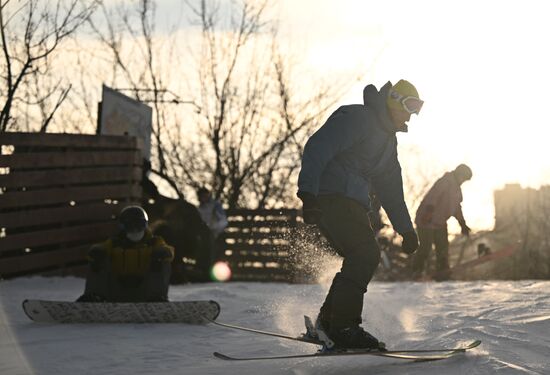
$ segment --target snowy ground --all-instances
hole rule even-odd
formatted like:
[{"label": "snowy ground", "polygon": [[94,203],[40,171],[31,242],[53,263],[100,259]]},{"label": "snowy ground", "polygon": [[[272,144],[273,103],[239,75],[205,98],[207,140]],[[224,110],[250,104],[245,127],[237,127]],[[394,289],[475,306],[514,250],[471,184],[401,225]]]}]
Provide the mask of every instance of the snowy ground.
[{"label": "snowy ground", "polygon": [[[20,305],[24,298],[74,300],[83,290],[83,280],[74,278],[47,278],[35,277],[0,282],[0,374],[199,374],[362,374],[550,374],[550,282],[526,281],[522,282],[372,283],[366,301],[364,316],[368,329],[392,347],[411,348],[450,346],[472,339],[482,339],[482,345],[470,353],[444,361],[429,363],[406,363],[392,359],[368,357],[307,359],[252,362],[227,362],[212,357],[212,351],[219,351],[229,354],[279,354],[312,352],[316,347],[212,326],[167,325],[55,325],[32,323],[22,312]],[[276,283],[212,283],[172,287],[170,295],[172,300],[215,299],[222,307],[220,321],[294,334],[302,332],[302,314],[315,315],[326,289],[320,285],[292,285]]]}]

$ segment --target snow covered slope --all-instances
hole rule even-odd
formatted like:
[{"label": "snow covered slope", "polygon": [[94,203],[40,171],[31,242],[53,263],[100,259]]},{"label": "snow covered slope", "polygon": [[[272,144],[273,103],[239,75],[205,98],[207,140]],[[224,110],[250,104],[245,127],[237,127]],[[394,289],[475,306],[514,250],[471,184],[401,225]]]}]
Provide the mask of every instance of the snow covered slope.
[{"label": "snow covered slope", "polygon": [[[54,325],[33,323],[21,312],[21,301],[26,298],[73,300],[83,291],[84,280],[75,278],[47,278],[35,277],[0,282],[0,375],[27,374],[252,374],[423,374],[550,374],[550,282],[526,281],[518,282],[412,283],[372,283],[366,299],[366,308],[363,314],[367,329],[387,343],[388,347],[411,348],[450,346],[476,338],[484,341],[480,347],[465,355],[435,363],[405,363],[393,359],[369,357],[331,358],[235,363],[215,359],[211,353],[216,350],[229,354],[281,354],[314,352],[313,346],[211,326],[193,326],[173,324],[97,325]],[[220,321],[294,334],[302,332],[302,314],[315,315],[326,290],[326,285],[295,285],[268,283],[212,283],[171,287],[171,300],[214,299],[222,305]]]}]

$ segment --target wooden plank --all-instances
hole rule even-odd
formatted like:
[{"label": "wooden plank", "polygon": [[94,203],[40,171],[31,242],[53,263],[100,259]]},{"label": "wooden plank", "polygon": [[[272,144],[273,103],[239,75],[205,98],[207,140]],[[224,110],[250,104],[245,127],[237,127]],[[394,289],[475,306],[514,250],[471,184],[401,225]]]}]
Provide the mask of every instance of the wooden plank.
[{"label": "wooden plank", "polygon": [[142,189],[141,185],[136,185],[122,184],[124,185],[102,186],[60,188],[31,191],[6,192],[0,195],[0,209],[11,208],[19,208],[33,206],[56,204],[70,204],[70,202],[75,202],[96,200],[111,199],[119,199],[117,200],[140,198],[142,193]]},{"label": "wooden plank", "polygon": [[277,248],[273,248],[268,251],[258,251],[252,248],[246,250],[232,251],[231,255],[226,255],[233,257],[244,257],[253,256],[251,257],[260,256],[276,257],[283,258],[290,257],[292,253],[289,251],[282,251]]},{"label": "wooden plank", "polygon": [[292,232],[287,228],[270,228],[272,229],[264,228],[261,229],[252,227],[247,229],[243,231],[230,231],[226,230],[224,233],[224,238],[237,240],[242,239],[247,240],[251,239],[272,238],[278,238],[286,240],[290,239]]},{"label": "wooden plank", "polygon": [[141,181],[142,173],[141,167],[135,167],[123,167],[89,168],[57,169],[34,171],[13,171],[8,174],[0,175],[0,186],[8,188],[21,187],[41,187],[57,185],[118,182],[132,180]]},{"label": "wooden plank", "polygon": [[103,223],[83,225],[28,233],[9,235],[0,239],[0,253],[4,251],[37,247],[42,246],[60,244],[74,242],[88,242],[101,241],[117,232],[117,223],[113,221]]},{"label": "wooden plank", "polygon": [[286,251],[290,250],[290,244],[276,244],[278,245],[270,244],[255,244],[235,243],[232,244],[226,244],[225,247],[226,250],[237,251],[243,250],[263,252],[276,251]]},{"label": "wooden plank", "polygon": [[286,233],[274,232],[270,233],[258,232],[245,232],[229,233],[225,232],[225,239],[234,239],[239,240],[237,239],[249,240],[272,239],[279,239],[283,241],[288,241],[289,239]]},{"label": "wooden plank", "polygon": [[124,205],[107,204],[102,202],[100,203],[84,204],[72,206],[39,209],[18,211],[4,213],[0,213],[0,226],[9,229],[13,228],[30,227],[40,225],[44,225],[79,221],[83,222],[88,221],[110,220],[120,212]]},{"label": "wooden plank", "polygon": [[285,220],[265,220],[263,221],[230,221],[227,228],[251,228],[249,227],[258,228],[287,228],[285,229],[295,228],[291,221]]},{"label": "wooden plank", "polygon": [[275,262],[271,263],[277,263],[277,266],[275,267],[272,266],[268,267],[264,264],[260,262],[244,261],[246,262],[235,262],[228,259],[229,266],[241,270],[245,269],[249,270],[249,268],[253,272],[264,270],[284,270],[288,271],[289,267],[288,268],[289,263],[279,262],[281,263]]},{"label": "wooden plank", "polygon": [[288,246],[285,248],[277,246],[271,246],[263,248],[259,251],[255,246],[249,246],[245,248],[238,250],[232,249],[233,254],[244,255],[242,256],[251,255],[271,255],[286,256],[292,252],[289,251],[290,247]]},{"label": "wooden plank", "polygon": [[290,256],[266,255],[251,255],[253,254],[243,255],[238,254],[236,255],[225,256],[224,259],[228,261],[233,263],[242,262],[253,262],[268,263],[272,262],[277,263],[285,263],[290,260]]},{"label": "wooden plank", "polygon": [[136,165],[142,165],[141,153],[133,150],[127,151],[103,151],[99,152],[81,151],[56,152],[16,153],[9,155],[0,155],[0,167],[4,167],[25,169],[53,168],[57,167],[110,166],[120,165],[125,166]]},{"label": "wooden plank", "polygon": [[65,264],[80,261],[84,261],[88,250],[90,246],[88,244],[83,246],[78,246],[73,248],[47,251],[36,253],[28,253],[23,255],[12,257],[0,258],[0,275],[4,276],[12,274],[31,271],[56,266],[61,266]]},{"label": "wooden plank", "polygon": [[290,236],[294,233],[292,228],[286,227],[277,227],[279,228],[271,227],[260,228],[253,226],[245,228],[227,228],[224,232],[224,238],[232,238],[236,239],[254,235],[267,235],[278,236],[281,238],[285,238]]},{"label": "wooden plank", "polygon": [[256,223],[257,222],[259,223],[273,221],[273,225],[281,226],[297,227],[297,222],[296,218],[289,216],[274,216],[276,215],[254,217],[250,216],[243,217],[237,216],[228,216],[228,222],[232,225],[239,226]]},{"label": "wooden plank", "polygon": [[227,216],[253,216],[251,217],[260,216],[293,216],[297,215],[298,211],[297,209],[232,209],[227,211]]},{"label": "wooden plank", "polygon": [[283,274],[279,275],[267,274],[235,274],[231,276],[231,281],[240,282],[287,282],[291,281],[292,277],[291,275]]},{"label": "wooden plank", "polygon": [[140,147],[137,137],[123,136],[97,135],[72,134],[35,133],[4,132],[0,134],[0,145],[9,145],[30,147],[34,146],[45,147],[98,148],[103,149],[107,148],[120,149],[136,149]]}]

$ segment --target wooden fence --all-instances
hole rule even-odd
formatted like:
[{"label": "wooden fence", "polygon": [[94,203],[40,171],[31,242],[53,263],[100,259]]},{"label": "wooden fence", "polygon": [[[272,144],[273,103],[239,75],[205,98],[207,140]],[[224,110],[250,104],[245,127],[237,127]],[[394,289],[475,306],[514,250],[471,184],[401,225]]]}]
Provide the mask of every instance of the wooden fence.
[{"label": "wooden fence", "polygon": [[[335,259],[339,259],[324,238],[316,228],[302,223],[301,212],[295,209],[265,210],[228,210],[229,224],[225,232],[225,253],[224,260],[228,262],[232,272],[232,281],[278,281],[307,283],[320,281],[323,272],[327,266],[326,262],[333,263]],[[401,251],[401,247],[394,243],[393,238],[380,237],[378,240],[382,255],[381,263],[375,275],[376,280],[388,281],[405,280],[410,277],[408,270],[409,256]],[[331,279],[333,274],[328,275]]]},{"label": "wooden fence", "polygon": [[232,272],[232,281],[295,281],[291,250],[293,234],[297,226],[298,210],[291,209],[269,210],[254,210],[240,209],[228,211],[228,218],[229,224],[224,233],[225,241],[225,251],[224,260],[228,262]]},{"label": "wooden fence", "polygon": [[77,272],[83,268],[85,254],[91,243],[103,240],[115,230],[116,223],[113,219],[123,204],[140,201],[141,193],[142,161],[140,147],[136,138],[121,136],[78,135],[27,133],[0,133],[0,277],[12,277],[23,274],[57,272],[64,274]]}]

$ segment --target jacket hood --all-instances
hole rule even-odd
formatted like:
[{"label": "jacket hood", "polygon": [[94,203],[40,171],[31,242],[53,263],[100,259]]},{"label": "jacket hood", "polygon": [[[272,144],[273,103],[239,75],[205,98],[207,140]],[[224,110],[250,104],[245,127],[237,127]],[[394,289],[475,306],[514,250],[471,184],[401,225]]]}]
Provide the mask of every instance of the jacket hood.
[{"label": "jacket hood", "polygon": [[392,133],[399,131],[405,132],[409,131],[406,124],[401,129],[397,129],[391,119],[386,104],[386,100],[389,91],[393,85],[389,80],[378,92],[377,88],[374,85],[370,84],[365,87],[363,91],[363,101],[364,105],[373,110],[375,113],[385,131]]}]

